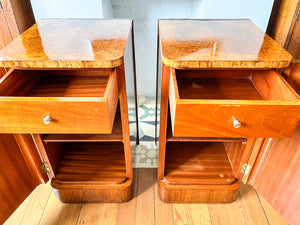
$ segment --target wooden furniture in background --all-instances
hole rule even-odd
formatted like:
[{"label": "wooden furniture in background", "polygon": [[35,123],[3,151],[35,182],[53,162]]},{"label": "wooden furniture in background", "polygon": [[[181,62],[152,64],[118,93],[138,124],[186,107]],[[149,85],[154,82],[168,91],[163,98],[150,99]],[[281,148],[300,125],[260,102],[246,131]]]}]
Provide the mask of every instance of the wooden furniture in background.
[{"label": "wooden furniture in background", "polygon": [[4,47],[35,23],[35,21],[31,5],[30,0],[0,0],[0,31],[1,29],[0,36],[0,49]]},{"label": "wooden furniture in background", "polygon": [[[31,189],[49,178],[57,196],[62,202],[121,202],[129,200],[132,196],[132,174],[129,127],[124,64],[124,57],[125,51],[132,51],[128,38],[132,31],[132,21],[119,19],[103,20],[50,19],[40,21],[17,38],[7,47],[0,51],[0,66],[13,68],[1,78],[0,91],[2,98],[0,102],[0,109],[3,120],[0,129],[0,133],[14,133],[15,141],[21,152],[29,173],[33,178],[28,180]],[[30,193],[25,192],[18,200],[18,204]],[[9,215],[7,210],[1,217],[1,221],[5,220]],[[23,169],[16,166],[15,170]]]},{"label": "wooden furniture in background", "polygon": [[[300,125],[299,123],[294,133],[290,138],[284,139],[266,139],[265,142],[258,155],[259,160],[255,162],[254,168],[249,178],[249,183],[255,187],[258,193],[266,199],[279,213],[289,224],[299,224],[300,218],[300,209],[299,205],[300,199],[300,165]],[[283,75],[299,95],[300,93],[300,41],[299,36],[300,32],[300,21],[299,17],[300,9],[300,1],[287,0],[283,1],[275,0],[274,5],[289,6],[287,7],[281,7],[271,13],[275,16],[270,18],[269,25],[267,33],[283,46],[292,54],[293,58],[291,66],[287,69],[283,71]],[[283,39],[275,34],[280,34],[283,30],[287,34]],[[278,24],[277,20],[285,21]],[[291,112],[287,111],[288,115]],[[292,21],[291,23],[286,21]]]},{"label": "wooden furniture in background", "polygon": [[202,202],[206,203],[223,202],[232,202],[236,197],[240,181],[246,183],[262,146],[266,145],[263,138],[276,137],[284,138],[291,136],[299,121],[300,109],[300,102],[296,93],[289,85],[274,69],[288,67],[292,58],[282,47],[248,20],[159,20],[159,42],[162,64],[161,100],[158,179],[159,183],[158,189],[160,197],[164,202],[181,203]]},{"label": "wooden furniture in background", "polygon": [[[35,168],[31,166],[28,166],[32,161],[25,152],[19,150],[19,146],[16,141],[14,135],[8,134],[0,134],[0,155],[1,162],[0,169],[1,173],[0,188],[0,196],[1,194],[0,203],[1,207],[0,214],[0,223],[2,224],[8,217],[23,201],[34,189],[39,184],[44,180],[47,181],[47,175],[43,175],[34,172]],[[0,0],[0,49],[1,49],[10,43],[14,39],[35,23],[33,12],[29,0]],[[5,75],[8,69],[4,68],[0,68],[0,78]],[[40,158],[36,157],[36,162],[39,166],[42,163]],[[27,136],[22,140],[27,141],[29,137]]]}]

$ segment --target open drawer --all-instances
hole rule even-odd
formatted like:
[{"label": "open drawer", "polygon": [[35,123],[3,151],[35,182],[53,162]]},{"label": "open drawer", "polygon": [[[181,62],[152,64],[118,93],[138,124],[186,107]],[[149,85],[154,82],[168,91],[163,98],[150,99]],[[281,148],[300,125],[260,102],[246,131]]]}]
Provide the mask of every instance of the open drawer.
[{"label": "open drawer", "polygon": [[173,136],[184,137],[275,137],[279,138],[291,136],[298,123],[300,116],[300,102],[298,96],[285,80],[273,70],[192,70],[178,70],[172,69],[170,80],[169,99]]},{"label": "open drawer", "polygon": [[10,70],[0,81],[0,132],[3,133],[105,133],[111,133],[114,121],[116,109],[118,101],[118,93],[117,76],[115,70],[108,69],[94,70]]}]

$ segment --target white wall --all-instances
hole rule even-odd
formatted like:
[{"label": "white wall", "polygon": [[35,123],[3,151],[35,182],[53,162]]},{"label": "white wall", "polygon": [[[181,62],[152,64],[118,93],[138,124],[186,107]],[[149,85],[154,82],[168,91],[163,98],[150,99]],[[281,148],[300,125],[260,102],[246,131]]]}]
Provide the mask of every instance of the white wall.
[{"label": "white wall", "polygon": [[135,31],[135,44],[136,54],[137,78],[138,96],[155,97],[156,57],[157,19],[162,18],[249,18],[265,32],[273,3],[273,0],[254,0],[250,1],[240,0],[159,0],[112,0],[113,13],[116,18],[130,18],[134,19]]},{"label": "white wall", "polygon": [[[157,18],[249,18],[265,32],[274,0],[179,0],[31,0],[36,20],[43,18],[110,18],[110,17],[134,19],[135,31],[135,44],[136,54],[137,76],[138,96],[154,97],[155,95],[156,54]],[[132,82],[128,82],[128,94],[132,96],[133,92]]]},{"label": "white wall", "polygon": [[102,1],[100,0],[31,0],[33,10],[36,21],[38,21],[43,18],[103,18]]}]

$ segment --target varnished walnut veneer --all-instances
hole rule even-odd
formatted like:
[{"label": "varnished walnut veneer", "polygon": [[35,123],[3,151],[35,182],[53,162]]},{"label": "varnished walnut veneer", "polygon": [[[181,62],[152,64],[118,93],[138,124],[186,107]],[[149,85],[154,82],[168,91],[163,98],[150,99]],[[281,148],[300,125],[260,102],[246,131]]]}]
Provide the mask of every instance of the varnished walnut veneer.
[{"label": "varnished walnut veneer", "polygon": [[159,34],[161,46],[162,62],[167,66],[179,69],[188,68],[192,69],[219,68],[273,68],[278,68],[287,67],[292,59],[291,55],[287,52],[278,44],[256,26],[249,20],[184,20],[159,20]]},{"label": "varnished walnut veneer", "polygon": [[[285,137],[291,136],[299,121],[300,103],[296,93],[282,77],[273,70],[233,71],[214,71],[214,75],[212,75],[213,71],[197,70],[199,71],[181,70],[174,70],[173,68],[170,80],[169,98],[173,131],[173,136],[186,137]],[[233,118],[239,120],[242,124],[240,128],[234,128],[233,123]]]},{"label": "varnished walnut veneer", "polygon": [[[41,158],[48,164],[50,170],[48,175],[52,180],[52,184],[59,199],[64,202],[120,202],[129,200],[132,196],[132,172],[127,101],[124,62],[125,48],[129,49],[128,37],[131,33],[133,40],[133,25],[131,20],[121,19],[103,20],[95,19],[45,19],[34,25],[0,52],[0,66],[14,68],[2,77],[0,83],[0,113],[1,121],[0,132],[5,133],[31,133]],[[43,118],[48,115],[52,118],[49,124],[43,124]],[[117,121],[114,123],[118,101]],[[113,143],[103,144],[107,141]],[[19,134],[15,137],[23,137]],[[25,148],[25,144],[20,147]]]},{"label": "varnished walnut veneer", "polygon": [[[299,120],[300,104],[296,93],[274,69],[289,66],[292,56],[282,48],[267,35],[266,35],[249,20],[159,20],[158,45],[162,63],[159,152],[158,173],[159,185],[158,189],[160,198],[165,202],[174,203],[224,203],[233,201],[236,197],[240,182],[247,182],[249,174],[242,174],[243,165],[248,164],[251,171],[263,141],[263,137],[287,137],[292,134]],[[234,119],[240,120],[242,127],[234,128],[233,123]],[[231,178],[227,182],[226,175]]]},{"label": "varnished walnut veneer", "polygon": [[0,67],[27,68],[113,68],[123,65],[124,61],[124,53],[127,42],[128,35],[130,34],[131,20],[121,19],[102,20],[92,19],[47,19],[41,20],[26,31],[19,37],[14,40],[8,47],[0,51]]}]

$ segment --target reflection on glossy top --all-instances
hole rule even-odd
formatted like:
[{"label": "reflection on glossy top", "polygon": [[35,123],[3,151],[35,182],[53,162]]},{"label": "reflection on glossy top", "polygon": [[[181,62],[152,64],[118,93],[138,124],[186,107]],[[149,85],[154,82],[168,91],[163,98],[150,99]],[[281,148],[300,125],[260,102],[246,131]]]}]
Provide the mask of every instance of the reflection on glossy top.
[{"label": "reflection on glossy top", "polygon": [[159,20],[159,31],[162,56],[162,60],[164,64],[171,67],[179,68],[278,68],[287,67],[291,60],[292,56],[273,40],[249,20]]},{"label": "reflection on glossy top", "polygon": [[5,48],[0,51],[0,66],[24,68],[110,68],[118,66],[123,63],[123,57],[128,35],[131,27],[131,20],[115,19],[110,20],[90,19],[49,19],[39,21],[11,43]]}]

